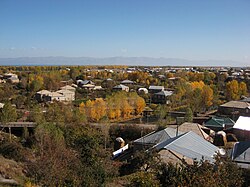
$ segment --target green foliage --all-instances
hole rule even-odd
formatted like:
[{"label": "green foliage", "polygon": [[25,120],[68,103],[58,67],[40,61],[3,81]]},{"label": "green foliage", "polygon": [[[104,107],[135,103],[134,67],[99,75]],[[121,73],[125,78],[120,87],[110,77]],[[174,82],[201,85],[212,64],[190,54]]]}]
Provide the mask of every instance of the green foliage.
[{"label": "green foliage", "polygon": [[239,169],[235,163],[226,159],[219,159],[213,164],[205,161],[201,161],[200,163],[196,162],[192,165],[184,165],[186,164],[178,165],[173,165],[172,163],[164,164],[164,163],[160,165],[157,171],[157,178],[159,179],[161,186],[202,186],[206,187],[214,186],[214,187],[218,186],[222,186],[226,187],[231,186],[231,187],[236,186],[241,186],[243,182],[241,169]]},{"label": "green foliage", "polygon": [[193,113],[190,107],[189,106],[186,110],[185,116],[184,119],[186,122],[193,122]]},{"label": "green foliage", "polygon": [[121,175],[125,175],[140,171],[149,171],[157,168],[155,167],[160,163],[160,159],[158,154],[157,153],[153,151],[148,151],[142,150],[140,151],[136,151],[130,159],[120,167],[120,173]]},{"label": "green foliage", "polygon": [[121,137],[126,141],[124,142],[129,142],[136,139],[140,138],[142,136],[147,134],[153,130],[147,129],[143,129],[138,126],[134,125],[124,125],[116,126],[118,125],[113,125],[111,126],[110,127],[109,132],[111,140],[114,142],[117,137]]},{"label": "green foliage", "polygon": [[19,141],[18,143],[18,140],[13,140],[13,137],[11,141],[10,142],[8,135],[9,137],[9,135],[1,133],[0,136],[0,155],[4,156],[5,158],[12,159],[16,161],[24,161],[27,155],[25,151],[25,147],[24,149]]},{"label": "green foliage", "polygon": [[10,104],[12,103],[7,102],[4,106],[0,112],[0,120],[3,124],[7,124],[9,122],[15,122],[17,118],[17,114],[16,109]]},{"label": "green foliage", "polygon": [[159,186],[159,182],[156,178],[154,174],[149,172],[141,172],[143,171],[135,173],[132,177],[131,176],[130,183],[126,186],[135,187],[157,187]]},{"label": "green foliage", "polygon": [[34,105],[31,109],[30,114],[28,118],[29,121],[36,122],[38,124],[43,123],[45,120],[42,109],[39,105]]}]

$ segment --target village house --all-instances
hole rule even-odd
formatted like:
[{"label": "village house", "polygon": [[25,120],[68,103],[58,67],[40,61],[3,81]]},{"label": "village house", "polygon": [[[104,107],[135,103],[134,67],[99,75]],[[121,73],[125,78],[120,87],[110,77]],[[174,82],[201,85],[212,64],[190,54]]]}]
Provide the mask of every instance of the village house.
[{"label": "village house", "polygon": [[75,92],[73,92],[69,90],[60,90],[56,91],[56,92],[64,96],[65,97],[65,101],[74,101],[75,99]]},{"label": "village house", "polygon": [[169,97],[174,93],[171,91],[161,91],[157,93],[154,93],[152,97],[152,101],[150,102],[157,104],[169,104],[170,102]]},{"label": "village house", "polygon": [[152,94],[157,93],[163,91],[164,91],[164,86],[149,86],[149,90],[148,88],[149,92],[150,93]]},{"label": "village house", "polygon": [[80,86],[84,89],[89,90],[93,90],[95,87],[95,85],[93,84],[87,84]]},{"label": "village house", "polygon": [[136,83],[134,81],[128,80],[124,80],[120,83],[127,86],[134,85]]},{"label": "village house", "polygon": [[250,117],[242,116],[240,116],[233,127],[233,134],[235,134],[238,139],[242,141],[245,141],[250,140]]},{"label": "village house", "polygon": [[95,85],[95,83],[93,81],[89,80],[83,80],[85,81],[81,80],[77,80],[76,82],[79,87],[81,87],[85,85],[89,85],[87,84],[91,85]]},{"label": "village house", "polygon": [[50,94],[46,96],[45,96],[47,101],[54,102],[52,101],[57,101],[61,102],[62,101],[66,101],[66,100],[65,96],[57,92],[51,92],[51,94]]},{"label": "village house", "polygon": [[19,83],[20,81],[18,77],[18,75],[11,73],[5,73],[3,76],[3,78],[7,81],[5,82],[9,82],[13,84]]},{"label": "village house", "polygon": [[171,128],[167,128],[157,132],[153,132],[146,135],[136,140],[130,145],[125,149],[118,154],[120,155],[115,155],[113,159],[118,160],[126,160],[130,158],[136,150],[157,151],[161,158],[164,162],[168,163],[170,162],[174,164],[181,163],[185,160],[189,164],[193,164],[194,160],[197,161],[206,160],[214,163],[214,156],[219,152],[219,148],[207,141],[202,137],[191,131],[183,133],[179,130],[177,134],[177,129]]},{"label": "village house", "polygon": [[233,119],[234,120],[236,120],[240,115],[243,116],[250,116],[250,103],[246,102],[238,101],[230,101],[226,103],[219,106],[218,111],[218,113],[223,115],[227,115]]},{"label": "village house", "polygon": [[214,156],[219,152],[219,148],[215,146],[201,137],[195,133],[191,131],[190,131],[173,138],[171,138],[158,144],[151,149],[156,149],[158,153],[164,162],[169,163],[169,162],[174,163],[174,164],[183,162],[184,159],[187,164],[193,164],[195,160],[196,161],[206,160],[210,162],[214,162]]},{"label": "village house", "polygon": [[213,130],[217,132],[218,131],[224,130],[225,129],[232,128],[235,124],[235,122],[231,119],[227,117],[224,117],[214,116],[212,117],[208,120],[205,122],[204,121],[204,126]]},{"label": "village house", "polygon": [[120,85],[114,86],[113,89],[115,91],[122,91],[129,92],[129,87],[121,84]]},{"label": "village house", "polygon": [[62,90],[68,90],[72,92],[75,92],[76,90],[76,88],[68,85],[64,86],[59,88]]},{"label": "village house", "polygon": [[36,100],[40,102],[50,102],[57,101],[62,102],[67,101],[71,101],[75,100],[75,92],[74,92],[67,90],[59,90],[55,92],[51,92],[47,90],[42,90],[38,92],[35,95]]},{"label": "village house", "polygon": [[235,162],[236,162],[239,167],[249,169],[250,167],[250,141],[242,141],[244,142],[239,142],[235,143],[233,148],[232,150],[231,159]]},{"label": "village house", "polygon": [[48,99],[47,96],[51,94],[51,92],[47,90],[43,90],[36,92],[35,97],[35,99],[39,102],[47,102],[46,98],[47,99]]}]

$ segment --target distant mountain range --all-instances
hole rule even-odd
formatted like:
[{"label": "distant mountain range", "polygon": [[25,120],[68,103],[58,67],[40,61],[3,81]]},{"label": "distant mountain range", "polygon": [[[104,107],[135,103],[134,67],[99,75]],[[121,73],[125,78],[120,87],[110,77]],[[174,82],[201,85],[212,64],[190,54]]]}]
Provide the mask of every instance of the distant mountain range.
[{"label": "distant mountain range", "polygon": [[19,57],[17,58],[0,58],[0,65],[7,66],[40,66],[47,65],[45,66],[56,65],[54,66],[61,65],[119,65],[142,66],[222,66],[241,67],[245,67],[250,66],[250,62],[240,62],[229,60],[206,60],[202,61],[196,60],[192,60],[173,58],[162,58],[140,57],[109,57],[105,58],[83,57]]}]

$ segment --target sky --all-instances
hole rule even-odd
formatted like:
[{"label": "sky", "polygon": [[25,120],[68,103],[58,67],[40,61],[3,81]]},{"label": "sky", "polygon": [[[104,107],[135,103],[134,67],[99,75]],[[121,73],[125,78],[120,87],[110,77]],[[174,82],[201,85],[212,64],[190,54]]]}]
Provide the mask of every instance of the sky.
[{"label": "sky", "polygon": [[116,56],[133,57],[153,57],[180,58],[194,60],[207,60],[211,59],[222,60],[232,60],[250,62],[250,0],[0,0],[0,58],[11,57],[34,57],[55,56],[78,57],[112,57]]}]

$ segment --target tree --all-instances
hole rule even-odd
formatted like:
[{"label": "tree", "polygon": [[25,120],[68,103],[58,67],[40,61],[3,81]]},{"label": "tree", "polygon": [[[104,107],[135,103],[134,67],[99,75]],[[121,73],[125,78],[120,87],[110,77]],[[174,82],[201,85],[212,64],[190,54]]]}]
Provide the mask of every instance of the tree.
[{"label": "tree", "polygon": [[245,97],[247,94],[247,86],[245,82],[240,82],[239,87],[239,92],[240,96],[244,95]]},{"label": "tree", "polygon": [[15,122],[17,118],[17,113],[15,107],[12,106],[11,103],[7,102],[3,107],[0,113],[1,116],[0,117],[1,122],[4,124],[6,124],[10,122]]},{"label": "tree", "polygon": [[190,107],[189,106],[186,110],[185,117],[184,118],[186,122],[193,122],[193,113]]},{"label": "tree", "polygon": [[231,161],[227,159],[222,159],[218,158],[215,163],[210,163],[206,161],[196,162],[192,165],[187,165],[184,163],[179,165],[175,165],[171,163],[166,164],[164,163],[160,164],[158,169],[156,171],[156,176],[160,182],[161,186],[185,186],[189,187],[194,186],[202,186],[206,187],[215,186],[227,186],[231,187],[236,186],[241,186],[243,182],[241,169],[237,167],[237,165]]},{"label": "tree", "polygon": [[202,90],[202,100],[204,105],[206,109],[212,105],[213,104],[212,100],[213,102],[213,90],[209,87],[211,86],[205,85]]},{"label": "tree", "polygon": [[35,134],[36,142],[34,152],[36,155],[32,161],[28,163],[28,175],[33,179],[36,184],[40,184],[42,186],[81,186],[78,171],[79,173],[80,167],[80,163],[75,154],[73,150],[66,147],[64,133],[58,126],[52,123],[42,123],[37,126],[35,130]]},{"label": "tree", "polygon": [[42,109],[41,109],[39,105],[34,105],[32,109],[31,110],[29,117],[29,120],[37,123],[38,124],[39,124],[45,121],[45,120]]},{"label": "tree", "polygon": [[239,100],[240,97],[239,92],[239,86],[238,81],[234,80],[229,82],[226,85],[226,94],[227,100]]},{"label": "tree", "polygon": [[193,90],[192,90],[189,92],[187,92],[188,96],[187,94],[188,101],[187,101],[193,112],[201,112],[202,108],[202,89],[198,88],[197,88]]}]

